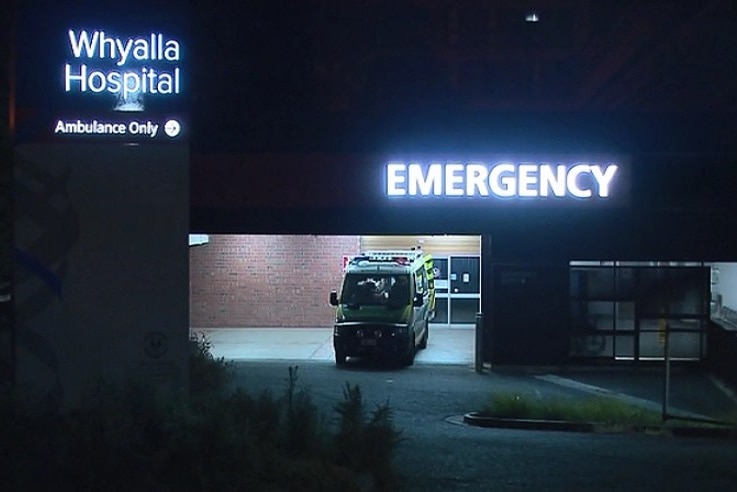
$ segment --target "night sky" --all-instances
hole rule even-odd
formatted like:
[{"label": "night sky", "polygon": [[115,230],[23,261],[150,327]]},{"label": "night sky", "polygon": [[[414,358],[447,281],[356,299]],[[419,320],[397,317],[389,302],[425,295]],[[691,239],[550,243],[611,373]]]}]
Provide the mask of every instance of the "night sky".
[{"label": "night sky", "polygon": [[204,150],[373,150],[380,148],[436,146],[446,148],[531,146],[568,150],[691,151],[733,147],[731,133],[737,126],[737,98],[731,81],[737,79],[737,8],[730,2],[560,2],[544,2],[551,7],[539,11],[540,23],[523,22],[527,11],[502,1],[496,9],[487,7],[494,2],[413,1],[262,1],[240,2],[216,0],[205,4],[192,3],[192,44],[194,148]]},{"label": "night sky", "polygon": [[574,0],[546,2],[535,14],[540,22],[525,22],[531,11],[514,2],[456,2],[448,0],[299,0],[236,0],[130,2],[111,15],[109,8],[91,0],[81,0],[63,8],[49,0],[26,0],[19,8],[20,26],[16,34],[19,100],[22,104],[28,90],[44,107],[54,97],[43,74],[44,64],[55,63],[59,48],[52,37],[72,24],[102,26],[96,19],[107,18],[128,29],[172,29],[188,39],[183,62],[189,71],[187,102],[193,127],[192,147],[195,152],[244,151],[378,151],[434,147],[442,150],[527,148],[553,151],[722,152],[736,150],[733,136],[737,126],[737,4],[731,1],[591,2]]}]

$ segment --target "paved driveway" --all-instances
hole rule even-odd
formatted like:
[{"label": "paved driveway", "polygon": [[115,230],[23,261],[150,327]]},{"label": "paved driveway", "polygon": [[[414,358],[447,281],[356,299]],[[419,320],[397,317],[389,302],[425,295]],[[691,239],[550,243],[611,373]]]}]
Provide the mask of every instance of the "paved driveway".
[{"label": "paved driveway", "polygon": [[[205,333],[212,344],[213,355],[231,360],[307,360],[330,361],[334,360],[334,353],[332,343],[332,328],[217,328],[192,331]],[[467,365],[474,363],[474,327],[448,327],[431,325],[428,348],[417,352],[416,363],[454,364]]]},{"label": "paved driveway", "polygon": [[[228,328],[203,331],[211,342],[213,355],[234,361],[282,361],[285,366],[309,362],[333,363],[332,330],[328,328]],[[581,394],[608,394],[657,411],[662,409],[663,393],[663,369],[658,367],[640,368],[595,368],[571,366],[567,368],[495,368],[494,374],[520,374],[522,370],[529,376],[558,386],[571,388]],[[729,414],[734,415],[737,399],[708,374],[696,369],[677,367],[672,370],[668,411],[674,415],[701,418],[723,419]],[[474,367],[474,327],[448,327],[432,325],[427,349],[418,351],[416,365],[457,365],[468,371]],[[350,367],[365,369],[372,366],[370,361],[356,365],[354,360]]]},{"label": "paved driveway", "polygon": [[[591,394],[570,384],[558,384],[562,380],[539,378],[546,374],[509,371],[478,374],[465,365],[419,364],[401,369],[358,361],[341,369],[328,361],[306,361],[299,362],[299,386],[308,388],[325,416],[334,416],[333,407],[342,397],[342,386],[347,382],[360,385],[369,410],[376,403],[389,402],[394,411],[395,421],[406,439],[399,448],[395,462],[404,479],[402,490],[413,491],[599,491],[636,491],[681,490],[718,491],[737,490],[737,446],[734,441],[696,438],[681,438],[636,434],[601,434],[478,428],[452,423],[453,417],[480,408],[492,392],[507,391],[533,393],[543,397],[583,397]],[[288,361],[262,361],[236,361],[236,385],[258,392],[266,388],[277,394],[286,388]],[[619,386],[626,383],[626,375],[620,374],[617,379]]]}]

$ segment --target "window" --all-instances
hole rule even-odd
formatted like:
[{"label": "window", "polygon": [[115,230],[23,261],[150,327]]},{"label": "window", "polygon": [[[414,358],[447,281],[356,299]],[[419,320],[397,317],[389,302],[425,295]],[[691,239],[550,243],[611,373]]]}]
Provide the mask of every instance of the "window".
[{"label": "window", "polygon": [[415,290],[418,295],[423,295],[427,288],[427,279],[426,272],[423,267],[423,269],[417,271],[415,275]]},{"label": "window", "polygon": [[343,303],[355,305],[377,305],[398,304],[405,305],[409,303],[409,276],[405,274],[372,274],[352,273],[345,276],[341,299]]}]

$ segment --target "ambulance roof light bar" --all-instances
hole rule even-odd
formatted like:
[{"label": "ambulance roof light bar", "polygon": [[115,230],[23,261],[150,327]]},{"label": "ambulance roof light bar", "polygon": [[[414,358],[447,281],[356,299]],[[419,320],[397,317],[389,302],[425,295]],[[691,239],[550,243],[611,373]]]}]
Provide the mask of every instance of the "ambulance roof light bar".
[{"label": "ambulance roof light bar", "polygon": [[362,252],[361,255],[380,258],[384,258],[390,261],[396,258],[405,258],[408,260],[414,260],[422,257],[423,253],[420,246],[405,250],[371,250]]},{"label": "ambulance roof light bar", "polygon": [[373,262],[380,263],[392,263],[402,265],[409,265],[413,259],[404,254],[397,255],[387,254],[376,255],[368,254],[354,256],[350,261],[351,264],[369,263]]}]

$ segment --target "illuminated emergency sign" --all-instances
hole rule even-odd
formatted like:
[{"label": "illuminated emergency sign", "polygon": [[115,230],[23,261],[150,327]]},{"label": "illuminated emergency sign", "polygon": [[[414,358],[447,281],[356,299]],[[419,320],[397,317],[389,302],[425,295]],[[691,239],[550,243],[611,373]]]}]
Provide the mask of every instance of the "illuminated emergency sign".
[{"label": "illuminated emergency sign", "polygon": [[387,196],[481,197],[561,199],[567,198],[584,199],[608,199],[616,189],[620,168],[617,162],[577,162],[573,163],[537,162],[520,162],[502,161],[491,164],[482,162],[433,162],[425,165],[413,162],[392,161],[386,164],[386,192]]}]

